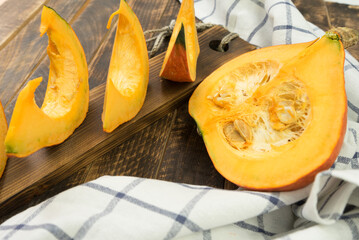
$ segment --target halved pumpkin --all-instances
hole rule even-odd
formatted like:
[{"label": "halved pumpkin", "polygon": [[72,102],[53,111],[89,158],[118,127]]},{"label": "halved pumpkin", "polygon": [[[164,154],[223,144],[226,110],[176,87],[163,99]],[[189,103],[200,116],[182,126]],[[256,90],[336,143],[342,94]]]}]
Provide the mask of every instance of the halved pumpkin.
[{"label": "halved pumpkin", "polygon": [[2,104],[0,102],[0,145],[0,179],[5,169],[6,164],[7,160],[7,155],[6,155],[4,142],[8,127],[7,125],[7,121],[5,115]]},{"label": "halved pumpkin", "polygon": [[10,123],[8,132],[5,141],[6,151],[8,155],[13,155],[19,157],[24,157],[44,147],[61,143],[71,135],[74,131],[84,120],[88,110],[89,98],[88,71],[86,59],[83,49],[75,33],[68,23],[62,18],[51,8],[44,6],[42,11],[40,31],[41,35],[47,33],[49,40],[47,50],[48,55],[50,59],[50,67],[48,84],[43,104],[40,110],[34,99],[34,93],[43,78],[38,78],[28,82],[28,83],[20,93],[17,99]]},{"label": "halved pumpkin", "polygon": [[160,73],[160,77],[177,82],[194,82],[196,78],[196,71],[197,59],[200,51],[195,23],[195,19],[194,0],[183,0],[180,8],[169,44]]},{"label": "halved pumpkin", "polygon": [[112,53],[110,65],[108,73],[102,118],[103,124],[103,130],[106,132],[111,132],[121,124],[132,119],[140,111],[145,99],[149,78],[149,63],[146,43],[141,25],[135,14],[124,0],[121,1],[119,10],[113,13],[110,17],[107,28],[109,28],[113,17],[118,14],[119,16],[117,30]]},{"label": "halved pumpkin", "polygon": [[346,129],[347,111],[347,103],[344,82],[343,66],[344,62],[344,51],[339,35],[335,32],[328,32],[323,37],[312,42],[290,45],[283,45],[259,49],[242,55],[220,67],[203,81],[194,92],[189,101],[189,113],[194,118],[203,137],[206,147],[216,169],[228,180],[245,188],[257,190],[293,190],[311,183],[318,172],[331,166],[339,153]]}]

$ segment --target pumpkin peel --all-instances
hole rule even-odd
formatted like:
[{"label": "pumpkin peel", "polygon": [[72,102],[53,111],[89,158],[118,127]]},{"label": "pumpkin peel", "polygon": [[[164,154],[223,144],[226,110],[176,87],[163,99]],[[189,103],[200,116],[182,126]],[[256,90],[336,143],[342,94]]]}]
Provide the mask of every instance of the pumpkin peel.
[{"label": "pumpkin peel", "polygon": [[218,171],[228,180],[242,187],[255,190],[270,191],[284,191],[298,189],[311,183],[318,172],[329,168],[338,156],[345,135],[347,115],[347,103],[344,82],[344,49],[342,45],[342,36],[335,32],[329,32],[321,38],[307,43],[276,46],[260,49],[244,54],[225,64],[210,75],[197,87],[189,101],[189,113],[195,120],[204,140],[209,155]]},{"label": "pumpkin peel", "polygon": [[40,30],[41,35],[47,33],[49,40],[47,51],[50,61],[50,69],[48,82],[44,100],[41,108],[39,108],[34,99],[34,92],[42,80],[42,77],[29,81],[21,91],[17,99],[5,141],[6,150],[7,154],[19,157],[25,157],[44,147],[55,145],[60,143],[67,139],[84,120],[88,111],[89,97],[88,72],[86,58],[82,47],[76,35],[68,23],[62,18],[51,8],[44,6],[42,12]]},{"label": "pumpkin peel", "polygon": [[193,0],[183,0],[176,21],[166,53],[160,73],[160,77],[177,82],[194,82],[196,78],[196,71],[197,59],[200,51],[195,23],[194,4]]},{"label": "pumpkin peel", "polygon": [[5,148],[4,141],[6,136],[7,130],[8,127],[6,118],[2,104],[0,102],[0,141],[1,145],[0,150],[0,179],[4,172],[7,161],[6,149]]}]

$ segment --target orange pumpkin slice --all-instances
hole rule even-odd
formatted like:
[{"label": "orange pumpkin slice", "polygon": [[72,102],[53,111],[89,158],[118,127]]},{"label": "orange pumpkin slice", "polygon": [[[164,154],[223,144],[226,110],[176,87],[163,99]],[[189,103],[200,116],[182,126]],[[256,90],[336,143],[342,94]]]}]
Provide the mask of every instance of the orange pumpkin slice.
[{"label": "orange pumpkin slice", "polygon": [[5,138],[7,131],[8,125],[7,127],[7,122],[3,108],[2,104],[0,102],[0,145],[1,143],[0,150],[0,177],[1,177],[5,169],[6,164],[7,160],[7,156],[5,150],[5,146],[4,144]]},{"label": "orange pumpkin slice", "polygon": [[142,28],[139,21],[134,13],[125,1],[121,0],[120,6],[119,10],[113,13],[110,18],[107,27],[109,28],[113,17],[118,14],[119,16],[117,30],[112,53],[110,65],[107,78],[106,89],[102,117],[103,125],[104,132],[111,132],[121,124],[132,119],[140,110],[144,102],[147,90],[149,75],[149,66],[147,48]]},{"label": "orange pumpkin slice", "polygon": [[181,6],[173,31],[160,73],[160,77],[177,82],[194,82],[196,78],[196,71],[197,59],[200,51],[195,23],[195,17],[194,4],[193,0],[183,0]]},{"label": "orange pumpkin slice", "polygon": [[50,67],[48,84],[43,104],[40,110],[34,99],[34,93],[43,78],[38,78],[28,82],[28,83],[20,93],[17,99],[5,141],[6,151],[8,155],[13,155],[19,157],[24,157],[44,147],[59,144],[69,137],[85,118],[88,110],[89,98],[88,73],[86,58],[82,47],[76,35],[70,25],[51,8],[44,6],[42,11],[40,31],[42,36],[46,31],[49,38],[47,52],[50,59]]},{"label": "orange pumpkin slice", "polygon": [[242,187],[258,190],[292,190],[305,186],[313,181],[316,173],[330,167],[338,156],[343,140],[346,128],[347,104],[344,82],[343,66],[344,62],[344,50],[338,34],[330,32],[321,38],[313,42],[264,48],[244,54],[225,64],[215,71],[200,84],[191,97],[189,103],[189,114],[194,118],[203,137],[206,147],[216,169],[228,180]]}]

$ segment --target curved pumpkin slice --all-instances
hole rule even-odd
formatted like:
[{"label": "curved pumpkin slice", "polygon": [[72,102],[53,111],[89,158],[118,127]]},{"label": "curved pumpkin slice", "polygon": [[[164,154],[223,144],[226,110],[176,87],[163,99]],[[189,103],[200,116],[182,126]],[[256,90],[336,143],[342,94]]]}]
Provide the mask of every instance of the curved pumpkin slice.
[{"label": "curved pumpkin slice", "polygon": [[125,1],[121,0],[120,6],[119,10],[113,13],[110,18],[107,27],[109,28],[113,17],[117,14],[119,15],[118,25],[108,74],[106,88],[103,111],[102,117],[103,125],[104,132],[111,132],[121,124],[133,118],[140,110],[144,102],[147,90],[149,75],[149,66],[147,48],[142,28],[137,18],[131,9]]},{"label": "curved pumpkin slice", "polygon": [[34,93],[43,78],[38,78],[29,82],[20,93],[15,106],[10,124],[8,133],[5,140],[6,152],[10,155],[21,157],[27,156],[41,148],[61,143],[70,136],[77,127],[82,123],[86,116],[88,110],[89,98],[88,73],[86,58],[82,47],[76,35],[68,23],[63,19],[51,8],[44,6],[42,12],[40,31],[42,36],[46,31],[49,38],[49,44],[47,48],[47,52],[50,59],[50,67],[49,78],[45,97],[41,110],[36,104],[34,98]]},{"label": "curved pumpkin slice", "polygon": [[6,164],[7,160],[7,156],[5,150],[5,145],[3,144],[5,139],[6,133],[7,135],[7,131],[8,125],[7,127],[7,122],[3,108],[2,104],[0,102],[0,141],[1,145],[0,150],[0,177],[1,177],[5,169]]},{"label": "curved pumpkin slice", "polygon": [[194,82],[196,78],[196,71],[197,59],[200,51],[195,23],[195,17],[194,4],[193,0],[183,0],[181,6],[173,31],[160,73],[160,77],[177,82]]},{"label": "curved pumpkin slice", "polygon": [[311,183],[318,172],[331,166],[339,153],[343,140],[346,128],[347,103],[345,90],[343,69],[344,61],[344,51],[337,33],[329,33],[314,42],[300,44],[269,47],[253,51],[240,56],[219,68],[200,84],[191,97],[189,104],[189,112],[196,122],[202,134],[208,152],[217,170],[230,181],[242,187],[258,190],[293,190]]}]

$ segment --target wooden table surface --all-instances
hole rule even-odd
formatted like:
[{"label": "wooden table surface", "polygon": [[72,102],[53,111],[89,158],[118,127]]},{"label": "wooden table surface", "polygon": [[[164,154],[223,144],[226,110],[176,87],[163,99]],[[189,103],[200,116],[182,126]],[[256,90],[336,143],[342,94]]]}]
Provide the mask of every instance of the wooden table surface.
[{"label": "wooden table surface", "polygon": [[[150,59],[150,84],[149,95],[141,112],[132,122],[123,126],[112,134],[99,133],[97,116],[102,109],[104,87],[115,31],[115,24],[107,31],[106,26],[110,14],[119,8],[119,0],[0,0],[0,99],[5,109],[5,113],[9,123],[18,93],[27,82],[35,77],[42,76],[47,80],[49,61],[46,54],[47,38],[39,37],[40,16],[43,3],[53,8],[72,25],[84,48],[89,68],[89,80],[91,92],[90,108],[88,116],[83,124],[88,127],[81,127],[64,143],[38,152],[26,159],[9,158],[4,174],[0,181],[0,223],[17,213],[71,187],[90,181],[104,175],[119,175],[134,176],[186,183],[212,186],[217,188],[234,189],[234,185],[224,179],[214,168],[201,138],[197,133],[195,123],[188,113],[187,105],[189,96],[197,84],[185,84],[180,86],[158,78],[158,73],[168,41],[161,47],[159,53]],[[355,28],[359,18],[359,7],[315,0],[295,0],[294,2],[305,18],[326,31],[332,26],[345,26]],[[141,23],[144,31],[159,28],[167,25],[176,17],[180,4],[175,0],[127,0],[128,4],[133,8]],[[239,38],[229,44],[229,50],[225,53],[218,53],[208,48],[209,41],[221,39],[227,32],[223,29],[218,27],[200,34],[200,43],[208,49],[201,49],[200,63],[208,68],[200,70],[199,81],[225,61],[254,48]],[[39,104],[44,96],[47,82],[43,81],[36,93],[36,99]],[[359,60],[359,45],[348,49]],[[82,140],[86,133],[90,135],[88,142]],[[22,171],[28,171],[22,177]],[[152,43],[148,43],[149,49]]]}]

